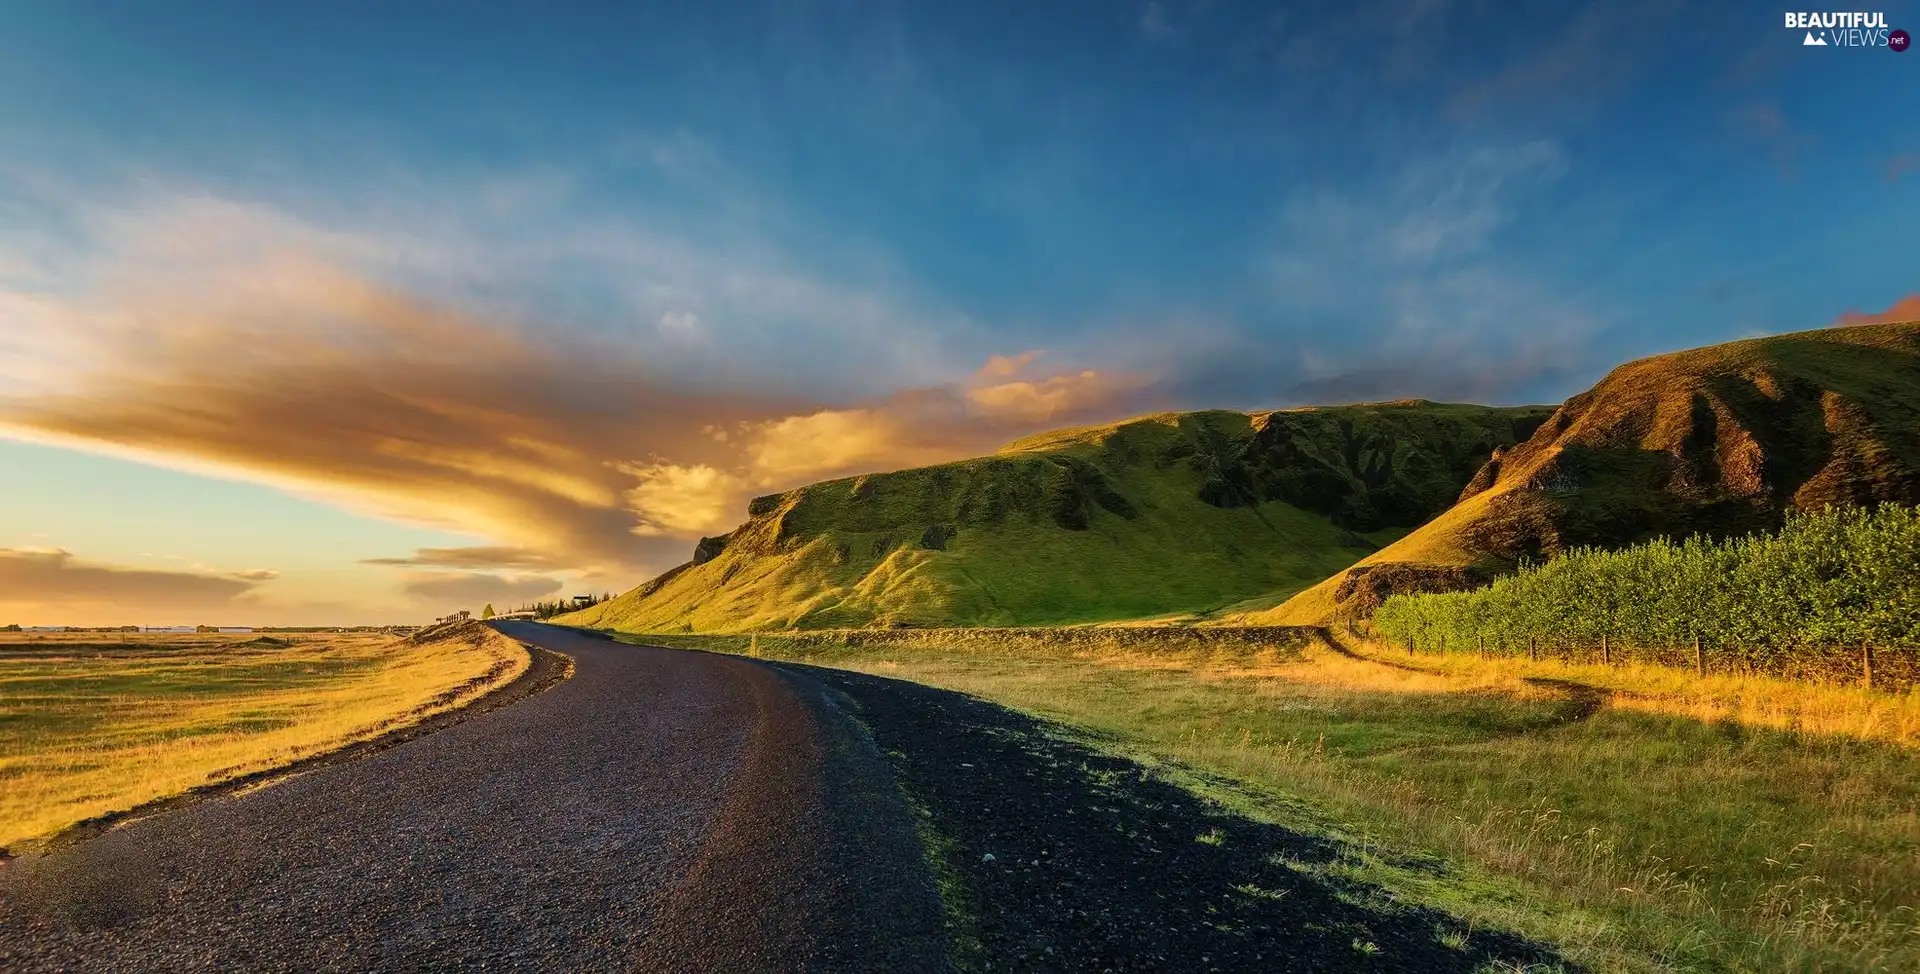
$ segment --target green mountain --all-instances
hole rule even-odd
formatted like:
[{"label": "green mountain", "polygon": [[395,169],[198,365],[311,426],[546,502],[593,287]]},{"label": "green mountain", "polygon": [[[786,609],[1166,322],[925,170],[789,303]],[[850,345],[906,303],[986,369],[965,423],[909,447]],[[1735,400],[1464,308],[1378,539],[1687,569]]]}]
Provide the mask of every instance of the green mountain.
[{"label": "green mountain", "polygon": [[1444,514],[1271,611],[1247,614],[1244,621],[1269,624],[1308,624],[1368,614],[1389,593],[1471,587],[1517,563],[1585,545],[1617,546],[1658,536],[1729,535],[1779,527],[1786,510],[1895,501],[1920,504],[1920,322],[1827,329],[1748,340],[1643,359],[1620,366],[1590,390],[1569,400],[1523,444],[1494,454]]},{"label": "green mountain", "polygon": [[1115,424],[1051,432],[1014,443],[990,457],[819,483],[752,501],[747,522],[726,535],[699,541],[692,560],[613,600],[563,619],[574,624],[647,631],[733,631],[761,628],[1050,624],[1208,614],[1265,608],[1362,558],[1447,508],[1491,455],[1526,439],[1553,411],[1548,407],[1498,408],[1413,401],[1247,414],[1222,411],[1160,414]]}]

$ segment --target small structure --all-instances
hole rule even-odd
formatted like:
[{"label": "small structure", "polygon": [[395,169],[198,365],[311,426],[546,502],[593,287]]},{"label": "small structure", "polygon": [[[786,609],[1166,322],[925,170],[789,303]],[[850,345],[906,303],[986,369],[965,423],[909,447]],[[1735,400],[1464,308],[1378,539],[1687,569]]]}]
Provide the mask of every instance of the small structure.
[{"label": "small structure", "polygon": [[141,631],[145,633],[194,633],[198,632],[198,626],[141,626]]},{"label": "small structure", "polygon": [[439,623],[451,623],[455,622],[466,621],[471,618],[471,611],[463,609],[449,615],[435,620]]},{"label": "small structure", "polygon": [[218,627],[218,633],[237,634],[252,633],[254,630],[250,627]]},{"label": "small structure", "polygon": [[538,618],[537,611],[532,609],[523,609],[496,615],[495,619],[516,620],[530,620]]},{"label": "small structure", "polygon": [[46,633],[53,632],[64,632],[68,631],[68,627],[64,626],[28,626],[23,631],[30,632]]}]

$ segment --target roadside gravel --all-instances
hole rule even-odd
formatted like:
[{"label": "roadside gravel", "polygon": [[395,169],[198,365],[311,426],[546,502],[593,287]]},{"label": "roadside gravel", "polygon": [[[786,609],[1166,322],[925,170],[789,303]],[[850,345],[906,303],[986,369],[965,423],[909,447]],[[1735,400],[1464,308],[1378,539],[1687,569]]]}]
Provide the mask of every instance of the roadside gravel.
[{"label": "roadside gravel", "polygon": [[1378,971],[1469,972],[1490,970],[1571,969],[1548,949],[1499,930],[1476,929],[1438,911],[1399,903],[1376,886],[1331,880],[1306,867],[1338,860],[1338,843],[1232,814],[1128,761],[1078,743],[1065,729],[966,695],[852,672],[781,663],[782,667],[846,694],[882,749],[941,851],[956,959],[964,971]]}]

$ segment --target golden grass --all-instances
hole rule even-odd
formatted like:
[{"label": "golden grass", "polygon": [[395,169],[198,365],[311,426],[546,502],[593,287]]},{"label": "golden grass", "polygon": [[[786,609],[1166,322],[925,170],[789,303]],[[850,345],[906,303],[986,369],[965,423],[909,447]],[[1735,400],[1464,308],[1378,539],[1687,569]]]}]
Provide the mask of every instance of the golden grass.
[{"label": "golden grass", "polygon": [[1585,685],[1605,693],[1607,706],[1647,713],[1688,718],[1706,723],[1733,722],[1749,727],[1895,743],[1910,747],[1920,745],[1920,692],[1886,693],[1869,691],[1856,684],[1809,683],[1759,675],[1709,674],[1703,677],[1682,669],[1641,663],[1610,666],[1498,655],[1485,659],[1465,653],[1408,655],[1383,644],[1349,640],[1348,648],[1365,659],[1320,663],[1316,668],[1323,676],[1342,671],[1358,681],[1354,688],[1392,689],[1410,670],[1458,690],[1513,689],[1526,686],[1525,680],[1554,680]]},{"label": "golden grass", "polygon": [[0,846],[31,845],[78,821],[319,754],[465,704],[517,676],[529,665],[526,653],[504,636],[477,625],[451,637],[417,645],[369,633],[286,636],[278,645],[236,636],[73,634],[51,639],[22,636],[0,640]]}]

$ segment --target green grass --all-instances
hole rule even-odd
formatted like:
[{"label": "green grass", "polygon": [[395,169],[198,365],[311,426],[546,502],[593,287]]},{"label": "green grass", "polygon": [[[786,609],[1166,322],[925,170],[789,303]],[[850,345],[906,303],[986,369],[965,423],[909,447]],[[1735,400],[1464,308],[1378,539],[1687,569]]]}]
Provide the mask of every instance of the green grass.
[{"label": "green grass", "polygon": [[[1891,743],[1772,730],[1726,718],[1705,721],[1649,709],[1645,700],[1589,710],[1562,693],[1516,679],[1514,660],[1474,666],[1453,656],[1413,671],[1339,654],[1282,636],[1269,644],[1171,643],[1156,648],[1140,630],[1116,630],[1114,644],[1068,629],[1070,635],[914,632],[647,638],[853,669],[955,689],[1066,722],[1100,745],[1160,764],[1182,781],[1255,816],[1344,839],[1349,854],[1325,869],[1382,884],[1401,898],[1437,905],[1466,921],[1510,928],[1555,943],[1573,960],[1603,970],[1910,970],[1920,963],[1913,911],[1920,906],[1920,754]],[[1659,681],[1634,670],[1622,675],[1656,689]]]},{"label": "green grass", "polygon": [[1268,607],[1388,543],[1451,501],[1486,454],[1544,411],[1417,402],[1256,414],[1217,412],[1164,414],[1107,426],[1060,431],[1015,443],[992,457],[820,483],[755,501],[747,524],[703,546],[718,555],[675,571],[614,600],[558,621],[582,625],[700,632],[877,625],[1034,625],[1161,617],[1196,618],[1223,611]]}]

